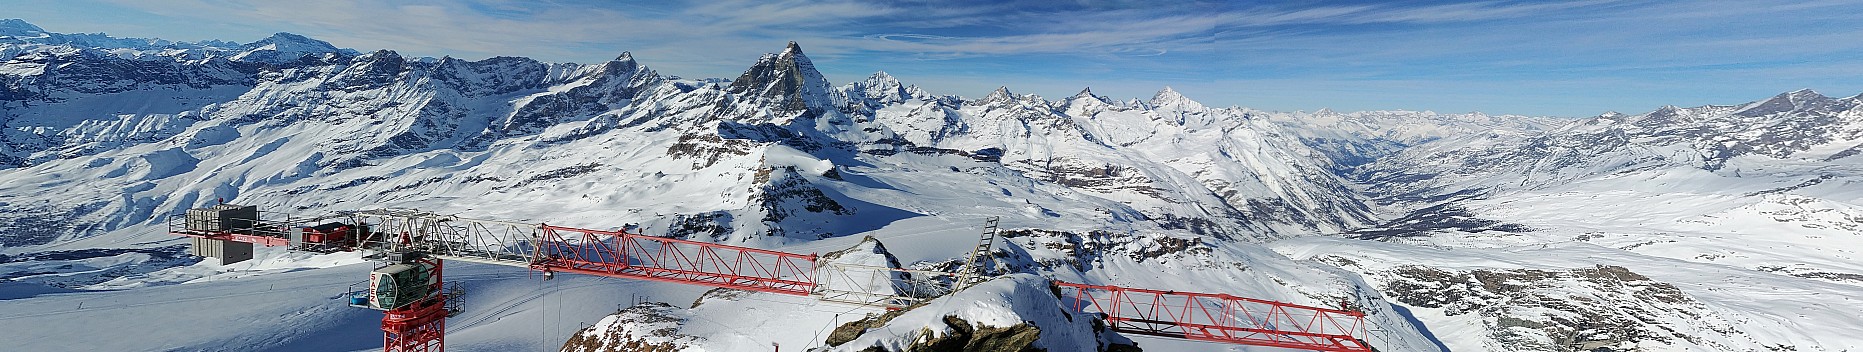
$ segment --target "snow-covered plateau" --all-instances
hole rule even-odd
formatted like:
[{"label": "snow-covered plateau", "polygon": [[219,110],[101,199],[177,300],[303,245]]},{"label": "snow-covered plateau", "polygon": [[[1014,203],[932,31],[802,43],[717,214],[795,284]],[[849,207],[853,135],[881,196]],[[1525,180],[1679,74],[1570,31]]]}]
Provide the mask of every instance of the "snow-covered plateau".
[{"label": "snow-covered plateau", "polygon": [[756,60],[736,79],[686,79],[662,74],[626,53],[600,64],[547,63],[524,58],[409,58],[390,51],[358,52],[285,32],[253,43],[185,42],[46,32],[22,20],[0,20],[0,321],[0,349],[28,351],[361,351],[381,348],[380,312],[345,306],[344,293],[365,281],[371,263],[358,253],[315,254],[260,247],[254,260],[227,265],[187,255],[187,240],[166,233],[167,216],[222,200],[295,215],[382,208],[412,208],[473,218],[594,228],[638,225],[649,235],[827,256],[836,261],[928,271],[957,271],[990,217],[1001,217],[1001,234],[982,263],[994,278],[899,311],[785,295],[569,274],[549,278],[517,267],[449,263],[446,279],[466,288],[464,311],[446,321],[448,350],[709,351],[815,350],[1286,351],[1111,332],[1097,316],[1074,311],[1048,280],[1240,296],[1365,312],[1364,341],[1383,351],[1863,351],[1863,129],[1863,95],[1837,99],[1804,89],[1745,104],[1661,108],[1638,115],[1611,113],[1580,119],[1403,111],[1281,112],[1205,106],[1167,87],[1148,99],[1117,100],[1087,91],[1061,99],[1014,93],[1006,87],[978,99],[931,93],[881,72],[861,81],[830,85],[797,43]]}]

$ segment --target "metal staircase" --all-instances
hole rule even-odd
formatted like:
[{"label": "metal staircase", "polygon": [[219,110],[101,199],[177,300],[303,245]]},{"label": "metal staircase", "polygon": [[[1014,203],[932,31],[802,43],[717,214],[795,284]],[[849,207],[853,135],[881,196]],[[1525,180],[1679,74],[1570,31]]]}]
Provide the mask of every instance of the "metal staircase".
[{"label": "metal staircase", "polygon": [[985,269],[980,263],[981,259],[990,254],[998,233],[1000,217],[990,217],[986,222],[977,244],[973,249],[964,265],[959,271],[960,279],[957,285],[961,288],[981,281],[986,275]]}]

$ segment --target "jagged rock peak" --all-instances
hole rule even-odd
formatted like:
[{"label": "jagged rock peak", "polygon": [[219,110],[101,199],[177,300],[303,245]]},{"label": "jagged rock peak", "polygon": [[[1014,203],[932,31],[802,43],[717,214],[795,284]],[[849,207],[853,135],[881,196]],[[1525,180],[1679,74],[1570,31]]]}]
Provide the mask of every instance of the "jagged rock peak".
[{"label": "jagged rock peak", "polygon": [[1006,86],[999,86],[999,87],[979,101],[983,103],[1000,102],[1014,101],[1016,98],[1014,94],[1008,90]]},{"label": "jagged rock peak", "polygon": [[47,33],[41,28],[21,19],[13,18],[15,19],[0,19],[0,35],[9,36],[35,36]]},{"label": "jagged rock peak", "polygon": [[603,65],[611,72],[622,73],[637,71],[642,69],[639,63],[632,57],[631,52],[625,51]]},{"label": "jagged rock peak", "polygon": [[845,89],[857,89],[867,98],[879,103],[886,104],[902,102],[913,99],[934,100],[938,98],[916,86],[907,85],[885,71],[877,71],[864,80],[850,83]]},{"label": "jagged rock peak", "polygon": [[832,103],[829,93],[828,83],[823,75],[818,71],[796,42],[791,41],[780,54],[767,54],[760,58],[757,63],[747,70],[727,88],[729,92],[767,98],[780,102],[779,109],[787,111],[800,111],[804,109],[829,110]]},{"label": "jagged rock peak", "polygon": [[357,57],[356,56],[356,61],[361,62],[387,60],[391,60],[402,61],[403,59],[398,53],[392,50],[382,49]]},{"label": "jagged rock peak", "polygon": [[1079,92],[1066,100],[1070,104],[1106,105],[1112,105],[1113,101],[1104,97],[1094,94],[1090,88],[1084,88]]},{"label": "jagged rock peak", "polygon": [[894,77],[880,70],[858,84],[866,96],[884,103],[900,102],[913,97],[912,92],[905,88],[903,84]]},{"label": "jagged rock peak", "polygon": [[1069,99],[1093,98],[1104,102],[1106,99],[1102,97],[1098,96],[1092,92],[1090,87],[1083,87],[1083,89],[1075,95]]},{"label": "jagged rock peak", "polygon": [[1597,118],[1605,118],[1612,119],[1621,118],[1627,115],[1615,111],[1608,111],[1597,116]]},{"label": "jagged rock peak", "polygon": [[866,84],[870,87],[879,87],[902,86],[902,83],[895,77],[883,71],[877,71],[866,79]]}]

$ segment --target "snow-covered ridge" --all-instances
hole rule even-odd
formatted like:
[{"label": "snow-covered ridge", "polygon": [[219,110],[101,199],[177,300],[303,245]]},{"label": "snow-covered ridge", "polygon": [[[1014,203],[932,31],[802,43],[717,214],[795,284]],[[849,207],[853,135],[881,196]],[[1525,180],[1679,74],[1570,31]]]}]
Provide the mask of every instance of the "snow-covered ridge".
[{"label": "snow-covered ridge", "polygon": [[[1852,248],[1863,242],[1863,169],[1856,156],[1863,143],[1863,107],[1858,97],[1836,98],[1801,89],[1750,103],[1686,108],[1667,106],[1642,114],[1609,113],[1537,131],[1499,131],[1453,137],[1409,148],[1348,171],[1385,205],[1388,223],[1353,232],[1355,237],[1399,244],[1353,241],[1327,255],[1289,254],[1333,261],[1382,285],[1432,325],[1486,336],[1448,345],[1453,349],[1545,350],[1568,346],[1622,350],[1855,350],[1863,341],[1826,330],[1825,326],[1857,327],[1853,319],[1816,313],[1779,317],[1779,311],[1854,311],[1863,298],[1863,271]],[[1618,265],[1639,275],[1600,281],[1591,272]],[[1459,286],[1468,276],[1519,283],[1478,288]],[[1608,297],[1620,290],[1665,292],[1622,298]],[[1595,311],[1588,302],[1614,301],[1614,311]],[[1404,258],[1428,267],[1405,267],[1391,258]]]},{"label": "snow-covered ridge", "polygon": [[[17,89],[6,94],[6,147],[0,155],[10,166],[47,168],[71,159],[130,160],[110,152],[137,154],[127,140],[180,146],[179,160],[208,162],[226,143],[264,138],[272,149],[294,144],[293,156],[274,155],[296,171],[279,173],[254,163],[261,155],[225,160],[273,177],[243,179],[212,197],[182,197],[183,201],[252,193],[261,182],[299,194],[328,186],[285,185],[426,152],[515,153],[628,131],[646,142],[628,148],[667,148],[662,158],[686,160],[704,170],[737,158],[764,158],[760,149],[778,144],[834,165],[861,164],[859,158],[935,153],[985,158],[1036,180],[1120,204],[1114,218],[1154,221],[1163,226],[1245,239],[1338,232],[1365,224],[1369,218],[1361,199],[1328,171],[1338,166],[1304,157],[1323,153],[1287,137],[1288,126],[1250,118],[1251,110],[1207,108],[1167,88],[1149,102],[1114,102],[1085,92],[1090,99],[1048,100],[1034,95],[1013,95],[1005,89],[977,101],[934,95],[883,74],[832,89],[796,43],[763,58],[729,84],[683,85],[642,66],[629,54],[598,65],[550,64],[522,58],[494,58],[478,61],[406,58],[388,50],[359,54],[304,37],[282,33],[244,46],[236,55],[129,60],[95,47],[19,55],[0,68]],[[159,210],[123,205],[86,205],[138,214],[164,214],[187,205],[164,202],[179,185],[149,191]],[[147,218],[102,228],[32,236],[34,242],[77,239],[133,223],[150,224]],[[407,183],[501,180],[521,183],[526,177],[480,175],[436,180],[430,177]],[[202,166],[193,182],[214,182],[228,166]],[[772,228],[741,222],[724,226],[766,233]],[[690,216],[724,208],[660,210]],[[587,159],[561,168],[615,164]],[[78,208],[60,204],[19,214],[53,209],[66,213]],[[314,209],[330,205],[325,200],[293,205]],[[779,165],[738,166],[744,170],[784,167]],[[159,175],[189,173],[164,166]],[[467,175],[487,168],[464,166]],[[73,216],[106,216],[93,210]],[[309,135],[325,136],[314,142],[300,139]]]},{"label": "snow-covered ridge", "polygon": [[0,53],[0,57],[10,57],[24,52],[54,50],[61,48],[77,48],[102,50],[123,58],[135,59],[142,58],[159,60],[172,58],[199,59],[215,56],[225,56],[239,51],[241,47],[239,43],[217,40],[194,42],[178,42],[160,39],[142,38],[123,38],[110,36],[103,33],[87,33],[69,34],[48,32],[37,26],[20,19],[0,19]]},{"label": "snow-covered ridge", "polygon": [[1835,99],[1805,89],[1746,104],[1687,108],[1668,106],[1643,114],[1631,116],[1613,113],[1570,122],[1542,133],[1519,134],[1502,132],[1459,136],[1456,140],[1414,149],[1356,171],[1370,180],[1428,179],[1424,182],[1391,184],[1384,192],[1415,197],[1431,196],[1423,193],[1468,189],[1531,189],[1624,172],[1673,168],[1693,168],[1737,178],[1750,170],[1764,170],[1767,174],[1790,173],[1815,175],[1828,166],[1849,169],[1863,139],[1863,100],[1858,97]]},{"label": "snow-covered ridge", "polygon": [[[1821,244],[1854,242],[1860,211],[1856,97],[1836,99],[1803,90],[1748,104],[1659,110],[1639,115],[1608,114],[1578,121],[1499,115],[1396,111],[1288,113],[1203,105],[1166,86],[1149,99],[1117,100],[1085,90],[1062,100],[1015,93],[1008,86],[974,100],[928,92],[882,72],[837,86],[825,80],[797,43],[757,60],[735,79],[682,79],[663,75],[629,53],[593,64],[546,63],[524,58],[409,58],[387,50],[359,53],[285,33],[246,46],[218,42],[192,47],[56,42],[38,38],[0,47],[0,186],[0,263],[9,286],[158,289],[218,275],[265,281],[272,273],[179,264],[160,225],[164,215],[223,199],[294,213],[404,206],[473,217],[603,228],[639,224],[652,234],[808,253],[850,248],[872,235],[892,253],[854,258],[923,270],[953,270],[983,217],[1003,216],[1003,240],[988,260],[994,273],[1241,295],[1324,307],[1348,300],[1368,309],[1388,350],[1428,350],[1455,331],[1517,340],[1475,350],[1559,349],[1558,333],[1580,331],[1584,311],[1559,308],[1586,299],[1682,311],[1650,324],[1618,324],[1612,333],[1761,327],[1779,320],[1687,272],[1728,270],[1769,283],[1817,285],[1819,296],[1854,295],[1855,254]],[[823,341],[804,334],[848,320],[789,296],[677,293],[657,298],[678,304],[634,307],[603,326],[633,325],[623,334],[584,336],[606,344],[676,326],[681,336],[641,341],[716,350],[760,349],[779,339],[786,348]],[[1454,291],[1467,295],[1529,293],[1543,305],[1487,299],[1475,314],[1449,314],[1404,286],[1437,284],[1417,277],[1532,276],[1541,287],[1583,282],[1587,290]],[[1803,333],[1735,334],[1655,342],[1722,350],[1857,344],[1819,329]],[[1655,302],[1606,292],[1623,286],[1593,274],[1618,273],[1613,264],[1649,279],[1618,280],[1631,287],[1671,287],[1694,303]],[[946,321],[918,320],[866,338],[867,346],[909,346],[913,328],[952,327]],[[466,320],[464,338],[487,341],[499,325],[495,310]],[[1028,303],[1019,284],[988,286],[965,297]],[[1499,318],[1530,309],[1541,332],[1509,334]],[[769,336],[749,334],[759,319],[805,322]],[[1576,260],[1549,263],[1519,260],[1556,246]],[[1387,242],[1309,239],[1343,233],[1367,237],[1371,227]],[[233,344],[262,350],[297,343],[287,338]],[[1808,293],[1779,299],[1793,309],[1814,306]],[[272,252],[266,260],[283,268],[306,259]],[[1067,318],[1008,304],[1017,317]],[[1042,346],[1097,346],[1097,335]],[[536,310],[509,290],[487,294]],[[1821,316],[1816,322],[1845,329],[1857,324]],[[49,252],[85,255],[10,261]],[[1466,249],[1492,260],[1460,262]],[[1624,336],[1589,335],[1622,347]],[[1165,350],[1227,348],[1163,344]],[[37,30],[6,21],[8,31]],[[1739,324],[1682,317],[1723,317]]]}]

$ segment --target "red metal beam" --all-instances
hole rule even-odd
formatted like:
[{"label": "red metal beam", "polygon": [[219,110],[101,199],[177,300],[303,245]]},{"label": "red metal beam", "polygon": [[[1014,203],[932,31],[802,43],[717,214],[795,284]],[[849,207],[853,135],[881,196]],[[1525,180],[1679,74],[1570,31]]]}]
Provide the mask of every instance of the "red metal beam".
[{"label": "red metal beam", "polygon": [[1250,345],[1338,352],[1364,352],[1372,350],[1359,336],[1364,332],[1362,312],[1309,306],[1221,294],[1184,292],[1099,285],[1089,285],[1055,281],[1054,285],[1073,295],[1072,308],[1082,313],[1102,313],[1113,330],[1128,333]]},{"label": "red metal beam", "polygon": [[538,245],[538,257],[532,265],[533,269],[703,285],[756,291],[808,296],[814,286],[815,256],[677,239],[647,236],[619,231],[608,231],[541,225],[542,233]]}]

